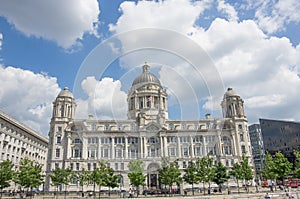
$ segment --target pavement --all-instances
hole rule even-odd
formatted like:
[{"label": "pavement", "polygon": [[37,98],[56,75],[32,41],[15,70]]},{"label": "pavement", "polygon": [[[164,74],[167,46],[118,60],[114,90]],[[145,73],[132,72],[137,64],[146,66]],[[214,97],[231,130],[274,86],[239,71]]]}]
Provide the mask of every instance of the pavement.
[{"label": "pavement", "polygon": [[[221,193],[213,193],[209,195],[208,194],[204,195],[203,193],[197,192],[193,193],[196,195],[192,195],[192,192],[189,192],[185,195],[173,195],[171,196],[162,194],[155,196],[147,196],[141,195],[137,198],[148,199],[159,199],[163,198],[182,199],[251,199],[265,199],[265,194],[266,196],[267,192],[271,199],[292,199],[286,196],[286,191],[277,189],[271,192],[269,188],[260,188],[258,193],[256,192],[255,187],[251,187],[248,193],[244,189],[240,188],[240,194],[237,190],[231,190],[230,195],[226,189]],[[64,194],[58,195],[50,194],[52,195],[36,195],[31,197],[22,198],[24,199],[97,199],[99,198],[98,194],[96,194],[95,198],[92,196],[88,196],[82,197],[81,195],[74,193],[67,193],[66,197]],[[128,193],[120,195],[114,194],[110,196],[103,194],[100,196],[101,199],[105,199],[112,198],[110,199],[123,198],[128,198]],[[300,199],[300,188],[296,189],[291,189],[290,193],[291,193],[294,199]],[[16,195],[17,196],[5,196],[1,198],[5,199],[20,199],[20,196]]]}]

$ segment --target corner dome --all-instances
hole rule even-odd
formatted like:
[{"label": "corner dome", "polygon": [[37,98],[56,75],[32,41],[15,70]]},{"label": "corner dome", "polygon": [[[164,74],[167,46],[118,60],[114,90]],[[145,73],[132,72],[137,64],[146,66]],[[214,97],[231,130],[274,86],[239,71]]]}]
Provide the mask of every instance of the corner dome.
[{"label": "corner dome", "polygon": [[156,84],[161,85],[160,81],[159,80],[154,74],[150,73],[150,66],[146,64],[143,67],[143,73],[136,77],[134,81],[133,82],[132,86],[139,84],[148,83],[152,83]]},{"label": "corner dome", "polygon": [[235,92],[232,88],[228,88],[224,95],[224,98],[231,97],[239,97],[239,96],[236,91]]},{"label": "corner dome", "polygon": [[58,97],[66,97],[73,98],[73,95],[70,91],[68,87],[65,87],[64,90],[63,90],[59,93]]}]

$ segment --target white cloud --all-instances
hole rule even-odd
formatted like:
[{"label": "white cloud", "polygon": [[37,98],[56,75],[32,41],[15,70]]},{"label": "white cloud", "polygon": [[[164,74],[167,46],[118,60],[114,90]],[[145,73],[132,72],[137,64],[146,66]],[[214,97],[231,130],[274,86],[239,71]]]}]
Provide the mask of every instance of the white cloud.
[{"label": "white cloud", "polygon": [[225,3],[225,0],[220,0],[219,2],[218,0],[218,5],[217,7],[218,11],[223,12],[228,15],[228,20],[231,21],[238,21],[238,18],[237,13],[234,7],[227,3]]},{"label": "white cloud", "polygon": [[121,81],[115,81],[111,78],[104,78],[100,81],[96,80],[95,77],[88,77],[82,81],[82,88],[87,95],[88,95],[88,99],[76,99],[77,105],[76,118],[87,118],[88,113],[89,114],[93,115],[99,119],[126,119],[127,107],[123,105],[127,104],[126,100],[127,96],[125,92],[121,91]]},{"label": "white cloud", "polygon": [[5,67],[0,65],[0,80],[1,84],[0,95],[0,104],[1,110],[7,113],[11,116],[15,118],[43,135],[47,136],[49,129],[49,123],[52,111],[52,103],[59,92],[59,88],[57,83],[56,78],[51,77],[41,74],[36,74],[30,71],[12,67]]},{"label": "white cloud", "polygon": [[[231,16],[229,21],[224,19],[215,18],[206,30],[195,23],[198,18],[205,9],[209,8],[208,3],[204,7],[185,1],[143,1],[136,3],[128,2],[121,4],[122,15],[115,25],[111,25],[110,30],[117,33],[139,28],[152,27],[173,30],[185,35],[197,43],[206,50],[209,56],[213,59],[218,72],[222,78],[226,87],[233,87],[242,97],[245,101],[246,112],[250,122],[258,122],[258,117],[265,117],[281,119],[292,118],[300,121],[300,113],[294,110],[299,110],[300,106],[298,102],[300,96],[296,89],[300,87],[299,70],[299,46],[294,47],[288,38],[271,37],[265,34],[262,28],[253,20],[236,21],[238,15],[232,7],[224,2],[219,4],[220,11],[224,11]],[[187,98],[196,94],[199,100],[210,98],[204,83],[199,83],[202,79],[194,73],[190,66],[186,65],[187,60],[179,59],[180,55],[172,56],[160,51],[153,52],[145,50],[140,52],[133,52],[131,56],[127,54],[121,59],[123,66],[135,66],[146,61],[162,66],[171,66],[172,72],[166,72],[167,68],[163,67],[159,73],[161,80],[171,90],[170,95],[177,99],[173,102],[185,103]],[[168,42],[171,40],[153,35],[144,34],[129,38],[120,38],[123,52],[136,46],[142,46],[148,40],[158,43],[168,49],[175,45],[180,47],[188,53],[192,53],[192,49],[180,41]],[[286,20],[297,21],[296,16],[287,13],[286,5],[280,0],[275,7],[279,10],[284,10]],[[215,107],[216,102],[207,101],[202,108]],[[214,74],[203,78],[213,78]],[[168,10],[172,10],[170,18],[170,12],[164,12]],[[297,2],[289,1],[290,5]],[[144,58],[150,57],[150,61]]]},{"label": "white cloud", "polygon": [[139,1],[138,3],[126,1],[120,5],[120,11],[124,14],[120,16],[120,17],[115,25],[110,24],[110,30],[118,33],[139,28],[161,28],[173,30],[180,32],[188,33],[192,33],[194,29],[193,25],[202,12],[212,4],[212,0],[200,1],[192,2],[184,0],[172,0],[164,1],[160,0],[158,1]]},{"label": "white cloud", "polygon": [[299,23],[300,21],[300,12],[299,14],[300,6],[300,2],[297,0],[282,0],[274,1],[268,0],[266,1],[262,1],[259,3],[255,3],[256,11],[255,15],[258,23],[261,28],[268,33],[272,33],[285,30],[286,25],[287,25],[292,22]]},{"label": "white cloud", "polygon": [[8,21],[10,23],[14,25],[16,29],[28,36],[32,36],[49,40],[54,41],[60,46],[64,48],[68,48],[80,43],[85,33],[96,35],[97,37],[98,16],[100,12],[97,0],[77,0],[79,1],[67,0],[62,1],[56,0],[48,0],[44,1],[34,0],[21,1],[9,0],[2,0],[0,8],[0,16],[4,16]]}]

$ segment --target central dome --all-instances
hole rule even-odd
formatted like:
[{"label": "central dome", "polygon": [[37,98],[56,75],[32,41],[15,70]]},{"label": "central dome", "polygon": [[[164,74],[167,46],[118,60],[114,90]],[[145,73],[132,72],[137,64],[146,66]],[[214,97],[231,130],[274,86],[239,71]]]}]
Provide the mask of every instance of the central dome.
[{"label": "central dome", "polygon": [[153,83],[156,84],[161,85],[159,80],[154,74],[150,73],[150,66],[146,64],[143,67],[143,73],[136,77],[134,81],[133,82],[132,86],[139,84],[149,83]]}]

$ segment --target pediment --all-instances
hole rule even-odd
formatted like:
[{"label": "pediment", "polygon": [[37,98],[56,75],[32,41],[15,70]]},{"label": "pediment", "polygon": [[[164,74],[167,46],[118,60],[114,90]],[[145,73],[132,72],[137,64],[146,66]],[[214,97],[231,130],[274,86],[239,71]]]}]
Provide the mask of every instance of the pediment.
[{"label": "pediment", "polygon": [[159,125],[155,123],[151,123],[147,125],[146,130],[149,131],[159,131],[161,129],[160,125]]}]

